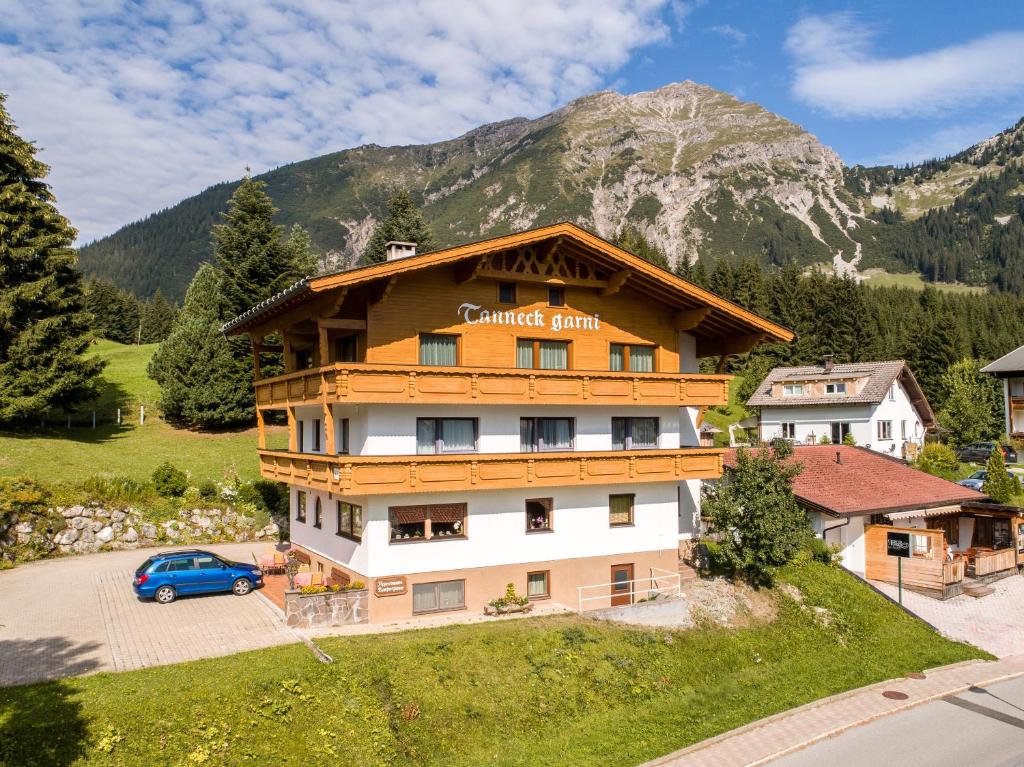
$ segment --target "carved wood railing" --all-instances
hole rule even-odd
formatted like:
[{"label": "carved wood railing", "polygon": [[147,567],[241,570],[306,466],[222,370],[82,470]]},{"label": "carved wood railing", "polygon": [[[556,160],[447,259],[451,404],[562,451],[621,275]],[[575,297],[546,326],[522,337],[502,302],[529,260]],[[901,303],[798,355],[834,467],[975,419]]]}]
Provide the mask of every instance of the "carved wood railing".
[{"label": "carved wood railing", "polygon": [[960,582],[964,579],[965,573],[965,568],[966,560],[961,558],[950,562],[945,562],[943,568],[943,584],[946,585]]},{"label": "carved wood railing", "polygon": [[255,381],[257,406],[264,410],[325,401],[370,404],[422,403],[427,404],[507,404],[692,406],[696,407],[728,404],[728,386],[731,376],[690,374],[449,367],[409,366],[360,363],[339,363]]},{"label": "carved wood railing", "polygon": [[723,449],[710,448],[681,448],[662,450],[434,455],[398,456],[334,456],[266,450],[259,450],[261,475],[265,478],[339,494],[362,495],[567,486],[594,484],[623,484],[721,477]]},{"label": "carved wood railing", "polygon": [[974,576],[979,577],[1016,567],[1016,554],[1014,548],[1008,548],[990,552],[978,552],[973,556],[974,568]]}]

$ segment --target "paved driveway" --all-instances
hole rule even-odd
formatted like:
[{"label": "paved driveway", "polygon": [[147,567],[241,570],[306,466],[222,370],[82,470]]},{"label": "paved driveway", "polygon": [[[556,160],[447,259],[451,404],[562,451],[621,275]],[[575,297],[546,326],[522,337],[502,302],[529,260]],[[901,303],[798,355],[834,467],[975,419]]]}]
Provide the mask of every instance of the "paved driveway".
[{"label": "paved driveway", "polygon": [[[147,549],[96,554],[29,563],[0,573],[0,686],[102,671],[120,671],[222,655],[298,641],[298,637],[283,625],[263,598],[254,593],[242,598],[229,594],[182,598],[169,606],[139,601],[130,588],[134,570],[147,556]],[[263,546],[258,544],[226,544],[204,547],[233,559],[251,561],[251,552]]]},{"label": "paved driveway", "polygon": [[[978,599],[964,595],[941,601],[905,589],[903,593],[903,605],[950,638],[968,642],[999,657],[1024,654],[1024,577],[1012,576],[990,584],[996,593]],[[873,581],[874,585],[893,599],[897,598],[897,586]]]}]

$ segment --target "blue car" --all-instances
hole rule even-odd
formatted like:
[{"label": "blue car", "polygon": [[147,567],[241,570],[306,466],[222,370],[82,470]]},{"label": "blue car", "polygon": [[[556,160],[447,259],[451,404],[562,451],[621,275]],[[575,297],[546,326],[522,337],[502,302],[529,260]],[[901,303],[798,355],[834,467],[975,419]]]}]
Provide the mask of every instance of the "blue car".
[{"label": "blue car", "polygon": [[[987,477],[987,470],[977,470],[968,477],[956,483],[960,485],[981,492]],[[1012,478],[1017,477],[1014,473],[1008,471],[1008,475]]]},{"label": "blue car", "polygon": [[224,559],[208,551],[195,549],[164,552],[149,557],[135,572],[132,588],[139,597],[155,599],[159,604],[169,604],[179,596],[217,592],[231,592],[240,596],[248,594],[252,589],[262,585],[262,573],[258,565],[235,562]]}]

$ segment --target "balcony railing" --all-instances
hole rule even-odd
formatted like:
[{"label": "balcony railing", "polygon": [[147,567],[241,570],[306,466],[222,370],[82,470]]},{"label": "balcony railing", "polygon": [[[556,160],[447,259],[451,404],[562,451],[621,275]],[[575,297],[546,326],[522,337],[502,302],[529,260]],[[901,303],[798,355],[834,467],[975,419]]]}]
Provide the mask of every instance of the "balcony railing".
[{"label": "balcony railing", "polygon": [[262,409],[273,409],[324,401],[337,402],[395,404],[399,403],[520,405],[527,404],[580,405],[713,406],[727,404],[729,376],[693,374],[412,366],[359,363],[339,363],[326,367],[306,370],[255,381],[257,406]]},{"label": "balcony railing", "polygon": [[550,453],[521,453],[396,456],[333,456],[266,450],[259,450],[261,475],[265,478],[339,494],[362,495],[570,486],[710,479],[721,476],[723,449],[701,447],[680,449]]}]

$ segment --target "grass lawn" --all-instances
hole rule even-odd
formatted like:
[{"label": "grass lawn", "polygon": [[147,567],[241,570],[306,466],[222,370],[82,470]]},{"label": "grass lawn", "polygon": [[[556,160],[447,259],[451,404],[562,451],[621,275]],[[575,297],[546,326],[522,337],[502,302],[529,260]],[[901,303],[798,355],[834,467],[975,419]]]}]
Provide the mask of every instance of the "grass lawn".
[{"label": "grass lawn", "polygon": [[929,667],[986,656],[977,649],[942,638],[840,570],[812,563],[788,568],[782,578],[802,590],[806,604],[825,607],[832,613],[828,626],[815,620],[811,611],[780,595],[775,622],[742,629],[705,628],[688,631],[630,629],[569,616],[441,628],[387,635],[323,639],[320,644],[336,663],[323,666],[300,644],[187,664],[0,689],[0,765],[333,765],[443,765],[453,767],[488,765],[633,765],[757,719],[838,692]]},{"label": "grass lawn", "polygon": [[[157,345],[130,346],[108,341],[95,343],[92,353],[106,360],[103,389],[97,402],[84,407],[74,418],[71,430],[58,423],[50,423],[46,428],[18,432],[0,431],[0,475],[28,475],[47,482],[76,482],[95,475],[129,476],[141,480],[149,479],[156,466],[167,460],[190,473],[195,480],[223,480],[226,474],[236,472],[243,479],[255,479],[258,475],[255,429],[220,433],[199,433],[173,428],[158,418],[159,386],[146,375],[146,367]],[[285,427],[270,427],[270,446],[283,446],[287,438]],[[146,405],[146,424],[139,426],[139,404]],[[99,425],[94,431],[89,425],[93,408],[97,411]],[[116,425],[116,409],[123,407],[123,424]]]},{"label": "grass lawn", "polygon": [[890,273],[879,270],[869,270],[865,273],[869,275],[866,280],[867,285],[877,287],[891,287],[910,288],[916,290],[924,290],[925,286],[930,284],[938,290],[953,293],[967,293],[982,294],[987,292],[985,287],[967,285],[959,283],[926,283],[919,273]]},{"label": "grass lawn", "polygon": [[723,408],[709,408],[705,413],[704,420],[723,431],[715,436],[716,445],[727,445],[729,440],[728,427],[752,415],[742,403],[738,402],[737,392],[743,381],[743,376],[736,376],[730,381],[729,390],[729,404]]}]

